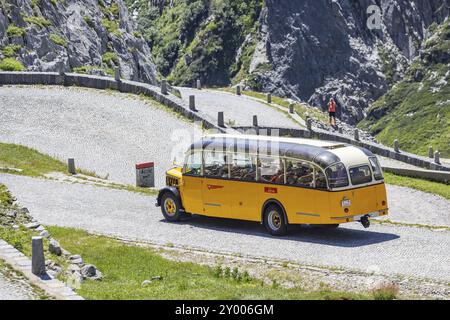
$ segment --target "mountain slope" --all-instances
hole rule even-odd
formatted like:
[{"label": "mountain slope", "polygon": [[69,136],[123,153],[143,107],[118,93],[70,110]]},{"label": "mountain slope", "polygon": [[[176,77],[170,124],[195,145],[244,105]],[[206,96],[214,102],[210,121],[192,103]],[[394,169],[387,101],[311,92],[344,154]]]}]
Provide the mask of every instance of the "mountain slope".
[{"label": "mountain slope", "polygon": [[113,74],[113,67],[120,66],[124,78],[154,83],[156,72],[149,47],[139,34],[134,31],[127,9],[122,0],[8,0],[0,0],[0,69],[6,70],[57,71],[62,68],[66,71],[74,71],[98,74]]},{"label": "mountain slope", "polygon": [[393,87],[390,91],[371,106],[366,119],[359,126],[368,130],[385,144],[392,145],[394,139],[399,139],[402,149],[426,155],[428,146],[432,146],[440,151],[443,157],[450,157],[450,26],[450,22],[448,20],[440,26],[433,25],[431,29],[434,35],[425,41],[419,57],[415,60],[408,70],[404,79]]},{"label": "mountain slope", "polygon": [[[338,115],[346,122],[354,124],[363,119],[369,104],[384,94],[396,82],[401,79],[411,60],[417,56],[419,47],[426,35],[426,28],[434,22],[442,23],[449,14],[450,6],[441,0],[286,0],[152,0],[126,0],[133,13],[139,28],[151,47],[162,75],[178,85],[190,85],[198,77],[209,86],[242,83],[253,90],[272,92],[279,96],[293,97],[324,109],[330,96],[334,96],[338,103]],[[373,4],[378,4],[382,11],[382,17],[379,29],[371,30],[366,26],[369,15],[366,10]]]}]

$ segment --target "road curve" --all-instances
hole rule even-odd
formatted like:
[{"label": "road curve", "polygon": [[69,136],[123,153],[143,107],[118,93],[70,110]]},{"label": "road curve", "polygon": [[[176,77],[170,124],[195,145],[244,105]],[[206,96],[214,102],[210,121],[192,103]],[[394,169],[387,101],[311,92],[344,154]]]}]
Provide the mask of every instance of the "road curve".
[{"label": "road curve", "polygon": [[[0,142],[22,144],[65,161],[70,157],[74,157],[78,167],[95,172],[102,176],[109,174],[110,180],[128,184],[135,184],[135,163],[155,161],[157,186],[161,186],[165,180],[165,173],[172,165],[173,159],[172,154],[174,146],[179,146],[182,142],[181,151],[185,151],[190,142],[189,138],[194,133],[194,125],[178,118],[165,110],[150,103],[145,103],[136,96],[113,92],[78,88],[26,86],[27,87],[0,87]],[[187,138],[187,142],[182,141]]]},{"label": "road curve", "polygon": [[212,118],[217,119],[217,113],[223,111],[225,122],[229,120],[233,120],[235,125],[248,126],[253,126],[253,116],[257,114],[259,126],[291,127],[298,128],[299,124],[288,118],[287,114],[249,97],[243,95],[239,96],[224,92],[205,89],[199,90],[179,87],[183,100],[189,102],[189,95],[195,95],[197,109],[206,113]]},{"label": "road curve", "polygon": [[305,264],[345,268],[366,271],[378,267],[381,273],[427,278],[450,282],[450,231],[434,231],[423,228],[371,224],[371,228],[366,230],[358,224],[348,224],[336,230],[323,230],[296,226],[289,237],[275,238],[267,235],[265,231],[259,224],[207,218],[195,216],[191,220],[175,224],[165,223],[159,210],[154,205],[154,198],[124,191],[114,190],[87,185],[75,184],[4,174],[0,174],[0,183],[6,184],[22,205],[27,206],[34,217],[45,224],[80,228],[94,232],[132,239],[137,239],[159,244],[171,244],[223,253],[230,253],[276,259],[284,259]]}]

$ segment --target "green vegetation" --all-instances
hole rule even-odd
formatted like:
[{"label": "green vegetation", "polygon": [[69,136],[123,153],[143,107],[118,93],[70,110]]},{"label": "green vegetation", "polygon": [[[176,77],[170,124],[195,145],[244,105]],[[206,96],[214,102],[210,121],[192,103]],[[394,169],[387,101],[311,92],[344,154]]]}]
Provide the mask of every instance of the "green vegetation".
[{"label": "green vegetation", "polygon": [[25,70],[25,68],[21,62],[13,58],[6,58],[0,61],[0,70],[7,71],[21,71]]},{"label": "green vegetation", "polygon": [[86,15],[86,16],[83,17],[84,20],[89,27],[93,28],[95,25],[91,17]]},{"label": "green vegetation", "polygon": [[390,173],[384,173],[385,182],[389,184],[397,185],[411,188],[425,192],[434,194],[439,195],[449,200],[450,200],[450,185],[445,184],[426,180],[415,178],[406,177],[392,174]]},{"label": "green vegetation", "polygon": [[253,51],[255,45],[254,41],[245,45],[245,55],[236,61],[237,50],[242,46],[247,35],[252,33],[259,27],[257,22],[264,0],[235,1],[229,0],[218,1],[214,0],[174,0],[172,5],[150,6],[147,0],[125,0],[131,10],[138,9],[138,23],[139,31],[150,44],[158,69],[162,76],[177,85],[190,85],[197,79],[201,79],[203,83],[207,83],[211,85],[225,85],[230,83],[234,77],[243,77],[242,70],[249,65],[249,57]]},{"label": "green vegetation", "polygon": [[67,41],[65,39],[58,35],[57,34],[51,33],[50,36],[49,35],[51,41],[60,46],[67,47]]},{"label": "green vegetation", "polygon": [[5,185],[0,184],[0,207],[5,207],[10,206],[14,203],[15,199],[14,198],[6,187]]},{"label": "green vegetation", "polygon": [[52,25],[52,23],[48,20],[41,16],[31,16],[27,17],[24,17],[24,21],[30,24],[32,24],[40,27],[41,28],[47,27]]},{"label": "green vegetation", "polygon": [[[31,176],[38,177],[50,172],[60,172],[67,173],[67,166],[62,162],[47,155],[45,155],[33,149],[19,145],[0,143],[0,167],[13,168],[24,170],[20,174]],[[83,173],[89,175],[94,175],[91,173],[87,173],[84,171],[78,169],[79,173]]]},{"label": "green vegetation", "polygon": [[7,29],[6,34],[7,32],[8,37],[22,37],[25,33],[25,29],[14,25],[15,24],[10,24]]},{"label": "green vegetation", "polygon": [[112,21],[105,18],[106,19],[102,19],[102,24],[107,31],[111,34],[116,36],[120,36],[122,34],[119,28],[119,22],[117,21]]},{"label": "green vegetation", "polygon": [[[79,253],[87,262],[96,265],[102,272],[105,278],[100,282],[85,281],[77,292],[87,299],[248,299],[352,299],[371,298],[369,296],[326,290],[314,292],[308,292],[298,288],[285,289],[278,285],[266,285],[255,279],[251,279],[247,272],[236,269],[223,268],[219,267],[212,268],[191,263],[170,261],[162,257],[153,249],[126,244],[106,237],[91,235],[86,232],[73,229],[54,227],[47,228],[64,248],[70,251]],[[143,280],[154,279],[146,286],[141,285]]]},{"label": "green vegetation", "polygon": [[435,150],[439,150],[444,158],[450,157],[450,71],[449,67],[450,59],[450,23],[446,22],[438,27],[434,26],[436,33],[423,44],[423,53],[421,58],[417,58],[412,64],[403,80],[394,86],[391,90],[372,105],[369,110],[367,118],[360,123],[359,127],[368,131],[376,136],[378,140],[387,145],[392,145],[394,139],[398,139],[403,150],[424,155],[427,155],[428,146],[433,146]]},{"label": "green vegetation", "polygon": [[12,58],[16,56],[18,51],[23,47],[21,45],[13,44],[9,44],[2,49],[2,53],[5,57],[10,58]]},{"label": "green vegetation", "polygon": [[114,70],[111,68],[99,66],[84,66],[80,67],[72,68],[75,73],[85,74],[89,74],[93,71],[100,71],[108,75],[113,76],[114,76]]},{"label": "green vegetation", "polygon": [[102,62],[110,67],[118,66],[120,63],[119,59],[116,53],[112,52],[106,52],[102,57]]}]

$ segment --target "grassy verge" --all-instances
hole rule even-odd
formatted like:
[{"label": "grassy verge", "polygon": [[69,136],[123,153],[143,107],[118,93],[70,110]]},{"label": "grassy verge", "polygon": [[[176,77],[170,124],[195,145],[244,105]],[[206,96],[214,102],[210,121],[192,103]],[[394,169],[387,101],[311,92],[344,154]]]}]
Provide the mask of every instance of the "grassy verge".
[{"label": "grassy verge", "polygon": [[[77,292],[87,299],[367,299],[373,297],[343,292],[335,292],[327,290],[314,292],[306,292],[299,287],[288,289],[280,287],[276,283],[272,285],[267,285],[258,280],[250,278],[245,271],[216,268],[212,268],[191,263],[170,261],[162,257],[152,249],[129,245],[107,237],[91,235],[83,231],[72,229],[56,227],[50,227],[49,231],[58,239],[63,247],[72,252],[80,253],[87,262],[96,265],[102,272],[105,278],[100,282],[86,281]],[[152,278],[158,279],[145,286],[141,285],[143,281]]]},{"label": "grassy verge", "polygon": [[[67,165],[61,161],[39,152],[31,148],[19,145],[13,144],[0,143],[0,167],[21,169],[23,172],[13,172],[13,173],[36,177],[40,177],[47,173],[54,172],[58,172],[67,173]],[[95,173],[79,169],[77,169],[77,172],[90,176],[96,177]]]},{"label": "grassy verge", "polygon": [[411,188],[425,192],[434,194],[439,195],[449,200],[450,200],[450,185],[421,179],[401,176],[390,173],[384,173],[385,181],[386,183]]}]

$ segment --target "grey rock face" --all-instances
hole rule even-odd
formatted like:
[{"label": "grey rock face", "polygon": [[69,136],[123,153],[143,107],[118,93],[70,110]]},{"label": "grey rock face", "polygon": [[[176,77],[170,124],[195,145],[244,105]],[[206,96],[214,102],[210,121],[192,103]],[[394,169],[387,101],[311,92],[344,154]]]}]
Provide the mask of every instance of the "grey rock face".
[{"label": "grey rock face", "polygon": [[[85,68],[84,72],[104,75],[119,66],[125,79],[155,83],[155,68],[150,50],[144,40],[135,32],[126,8],[122,0],[111,1],[105,0],[103,5],[96,0],[84,0],[58,1],[54,4],[50,1],[40,1],[36,4],[31,0],[10,0],[6,4],[0,3],[0,50],[11,43],[19,46],[13,57],[21,62],[30,71],[71,71],[76,68]],[[14,36],[6,32],[10,26],[22,27],[24,31],[22,36]]]},{"label": "grey rock face", "polygon": [[449,5],[443,5],[442,0],[385,0],[377,1],[382,9],[382,16],[380,28],[371,30],[366,26],[369,15],[366,10],[374,2],[369,0],[319,0],[315,1],[303,0],[266,0],[267,9],[262,14],[260,20],[265,35],[258,45],[252,64],[252,69],[257,70],[256,62],[268,60],[273,71],[262,71],[259,77],[263,89],[281,95],[286,95],[306,101],[313,105],[325,108],[329,98],[333,96],[338,104],[338,116],[352,124],[362,119],[368,104],[387,92],[389,86],[401,78],[409,62],[418,55],[418,49],[422,41],[427,37],[426,28],[434,22],[441,23],[449,14]]}]

